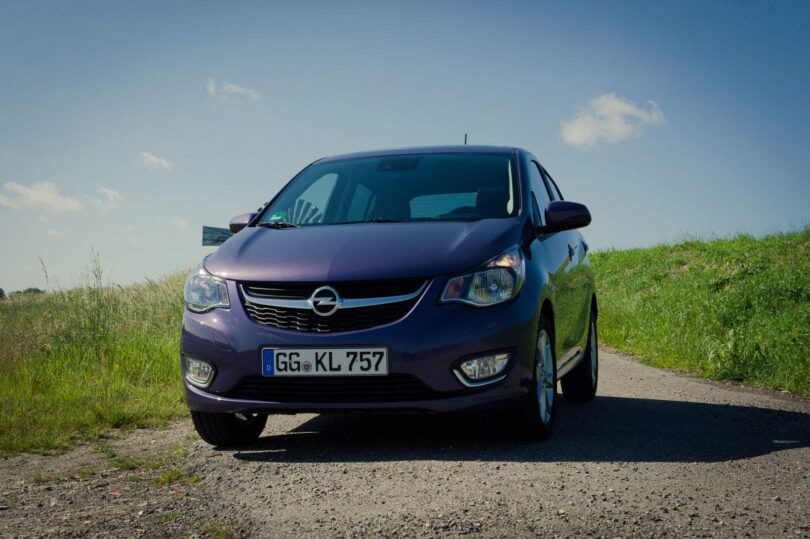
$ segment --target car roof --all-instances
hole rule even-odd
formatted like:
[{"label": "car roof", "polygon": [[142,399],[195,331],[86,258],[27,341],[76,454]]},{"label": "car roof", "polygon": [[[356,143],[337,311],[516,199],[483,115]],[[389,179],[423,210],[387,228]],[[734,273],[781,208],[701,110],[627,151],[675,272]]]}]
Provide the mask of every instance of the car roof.
[{"label": "car roof", "polygon": [[452,145],[448,146],[431,146],[376,150],[337,155],[323,158],[316,162],[323,162],[336,161],[348,159],[404,155],[423,154],[462,153],[471,153],[512,154],[517,152],[519,148],[503,146],[475,145]]}]

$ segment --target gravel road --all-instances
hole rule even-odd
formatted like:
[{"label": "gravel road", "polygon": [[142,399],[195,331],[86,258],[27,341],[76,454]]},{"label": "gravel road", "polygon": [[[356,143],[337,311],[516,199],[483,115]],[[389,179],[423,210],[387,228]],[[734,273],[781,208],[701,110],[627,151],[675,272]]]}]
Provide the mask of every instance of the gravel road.
[{"label": "gravel road", "polygon": [[131,432],[57,456],[22,455],[0,461],[0,536],[182,536],[248,537],[357,536],[380,537],[445,536],[755,536],[810,537],[810,401],[775,393],[709,382],[642,365],[627,356],[602,349],[600,392],[591,404],[559,402],[558,431],[547,443],[519,443],[503,440],[474,418],[357,415],[337,416],[296,415],[272,418],[259,444],[241,451],[214,450],[197,440],[188,421],[176,422],[168,429]]}]

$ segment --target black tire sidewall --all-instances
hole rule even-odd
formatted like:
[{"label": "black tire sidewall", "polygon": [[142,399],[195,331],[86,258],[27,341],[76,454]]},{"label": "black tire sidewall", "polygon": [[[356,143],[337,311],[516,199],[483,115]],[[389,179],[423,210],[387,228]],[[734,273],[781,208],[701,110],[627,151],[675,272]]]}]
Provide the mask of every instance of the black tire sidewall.
[{"label": "black tire sidewall", "polygon": [[209,444],[220,447],[231,447],[249,445],[258,439],[265,426],[267,419],[267,415],[258,415],[251,417],[246,421],[238,418],[233,414],[222,414],[191,411],[191,415],[194,426],[201,438]]},{"label": "black tire sidewall", "polygon": [[[587,328],[588,334],[585,353],[577,366],[563,377],[561,381],[563,396],[568,400],[576,402],[586,402],[592,400],[595,396],[599,380],[598,349],[598,329],[596,312],[592,310],[590,316]],[[592,336],[591,327],[593,326],[593,334],[596,339],[597,351],[597,358],[596,375],[595,380],[592,374]]]},{"label": "black tire sidewall", "polygon": [[[542,315],[534,341],[533,360],[531,364],[532,374],[531,379],[532,383],[524,407],[520,411],[515,429],[515,433],[518,438],[530,440],[542,440],[548,438],[554,431],[556,424],[557,397],[556,393],[557,379],[557,371],[554,334],[552,324]],[[549,338],[552,357],[552,364],[554,371],[555,391],[554,400],[551,410],[551,416],[547,424],[542,422],[537,391],[537,364],[540,359],[537,349],[541,330],[545,330]]]}]

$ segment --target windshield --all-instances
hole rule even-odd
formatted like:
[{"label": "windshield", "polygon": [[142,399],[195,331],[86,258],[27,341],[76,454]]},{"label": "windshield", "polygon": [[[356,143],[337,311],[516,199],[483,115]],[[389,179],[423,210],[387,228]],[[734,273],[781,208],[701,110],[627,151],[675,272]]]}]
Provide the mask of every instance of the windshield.
[{"label": "windshield", "polygon": [[510,155],[455,153],[393,156],[350,159],[315,164],[302,171],[281,193],[263,213],[259,223],[287,223],[302,226],[371,222],[403,222],[433,220],[474,220],[515,216],[518,211],[511,159]]}]

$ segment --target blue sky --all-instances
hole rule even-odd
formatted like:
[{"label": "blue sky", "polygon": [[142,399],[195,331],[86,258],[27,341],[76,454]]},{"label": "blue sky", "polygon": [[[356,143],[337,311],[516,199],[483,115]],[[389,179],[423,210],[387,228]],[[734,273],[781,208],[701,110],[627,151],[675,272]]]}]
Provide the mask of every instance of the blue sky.
[{"label": "blue sky", "polygon": [[95,249],[110,281],[128,283],[190,267],[208,251],[200,246],[201,224],[224,225],[232,215],[252,210],[275,193],[295,172],[320,156],[372,148],[461,143],[466,132],[471,143],[523,146],[536,154],[558,182],[566,198],[588,204],[595,220],[585,233],[595,248],[642,246],[688,237],[771,232],[808,225],[810,198],[810,2],[465,2],[259,2],[255,3],[151,2],[4,2],[0,8],[0,287],[8,290],[45,285],[38,257],[61,287],[78,283]]}]

